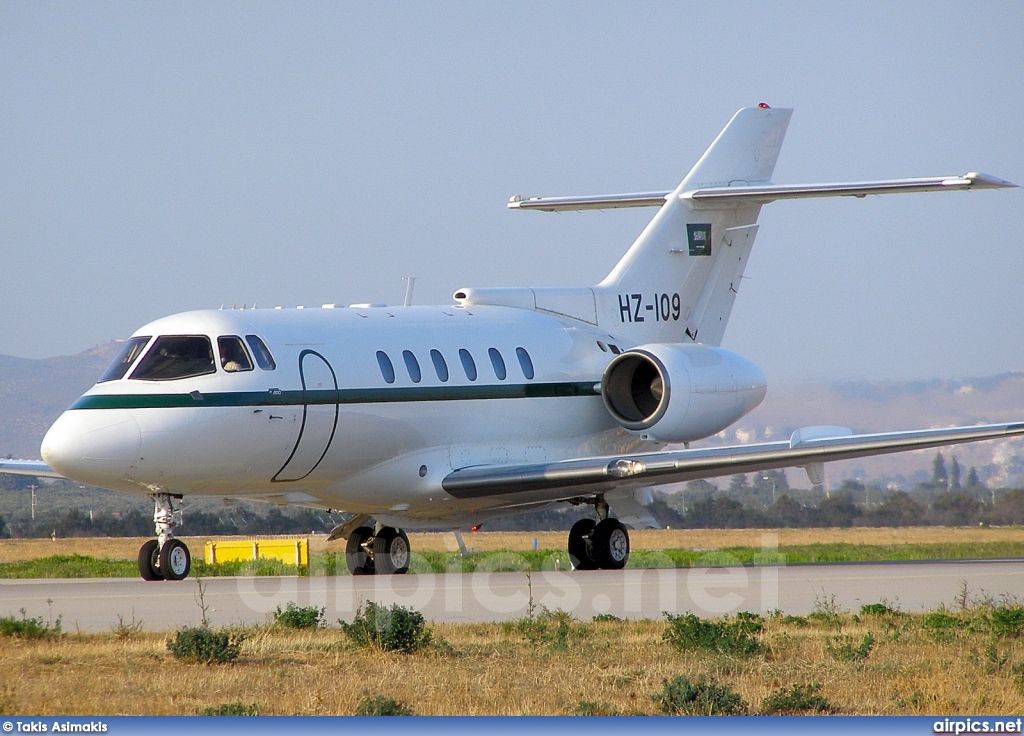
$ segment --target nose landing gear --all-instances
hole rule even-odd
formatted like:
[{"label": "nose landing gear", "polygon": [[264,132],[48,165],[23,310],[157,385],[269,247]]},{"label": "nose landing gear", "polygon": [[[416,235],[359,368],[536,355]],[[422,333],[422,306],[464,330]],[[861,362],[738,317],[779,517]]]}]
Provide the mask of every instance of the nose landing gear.
[{"label": "nose landing gear", "polygon": [[140,549],[138,557],[138,566],[141,577],[146,581],[169,580],[183,580],[188,576],[191,566],[191,557],[187,546],[181,541],[173,537],[173,529],[182,524],[181,511],[181,496],[164,493],[152,494],[155,505],[154,520],[157,539],[147,541]]},{"label": "nose landing gear", "polygon": [[609,516],[609,508],[603,497],[599,496],[594,500],[587,502],[594,504],[599,520],[581,519],[574,524],[569,533],[567,546],[573,570],[613,569],[623,569],[628,561],[630,549],[628,530],[620,521]]}]

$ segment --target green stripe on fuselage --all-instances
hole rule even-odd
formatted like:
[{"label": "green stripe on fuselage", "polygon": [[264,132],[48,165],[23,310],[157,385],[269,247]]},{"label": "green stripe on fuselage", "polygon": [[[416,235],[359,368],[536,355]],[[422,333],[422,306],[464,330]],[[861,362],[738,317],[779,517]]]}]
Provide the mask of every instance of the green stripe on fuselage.
[{"label": "green stripe on fuselage", "polygon": [[573,382],[569,383],[555,383],[409,387],[325,390],[279,390],[256,392],[221,392],[213,393],[84,395],[72,405],[70,409],[122,409],[155,408],[277,406],[388,403],[533,398],[546,398],[600,395],[594,389],[596,382]]}]

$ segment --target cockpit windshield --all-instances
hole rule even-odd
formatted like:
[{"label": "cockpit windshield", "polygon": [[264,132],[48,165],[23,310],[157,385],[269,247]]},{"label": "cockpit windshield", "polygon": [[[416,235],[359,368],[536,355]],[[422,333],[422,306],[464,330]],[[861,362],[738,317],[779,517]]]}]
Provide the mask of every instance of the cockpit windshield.
[{"label": "cockpit windshield", "polygon": [[140,362],[129,378],[136,380],[172,380],[216,373],[213,350],[210,338],[202,335],[189,336],[161,336],[156,339],[152,347]]},{"label": "cockpit windshield", "polygon": [[150,340],[151,336],[137,336],[128,340],[123,346],[109,366],[101,376],[97,382],[104,382],[118,380],[122,378],[141,353]]}]

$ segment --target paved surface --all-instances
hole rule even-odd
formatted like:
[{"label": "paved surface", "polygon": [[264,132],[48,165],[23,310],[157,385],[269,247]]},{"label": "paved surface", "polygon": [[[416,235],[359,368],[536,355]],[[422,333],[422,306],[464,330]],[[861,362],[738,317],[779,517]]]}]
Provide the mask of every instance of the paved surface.
[{"label": "paved surface", "polygon": [[[570,611],[583,621],[598,613],[611,613],[621,617],[660,617],[663,611],[717,615],[745,610],[767,612],[778,608],[788,613],[807,613],[825,601],[853,611],[864,604],[885,600],[907,611],[954,604],[965,582],[971,597],[1006,595],[1024,597],[1024,560],[811,565],[581,572],[491,573],[365,577],[209,578],[202,581],[209,620],[216,625],[265,622],[277,606],[285,607],[288,602],[327,608],[326,620],[350,619],[361,602],[372,600],[388,605],[394,602],[420,610],[432,621],[508,620],[525,614],[532,598],[534,606]],[[121,619],[143,621],[146,629],[165,630],[200,622],[199,585],[195,579],[178,582],[146,582],[134,579],[86,579],[82,580],[0,580],[0,615],[19,615],[19,610],[50,620],[62,615],[65,631],[107,631]]]}]

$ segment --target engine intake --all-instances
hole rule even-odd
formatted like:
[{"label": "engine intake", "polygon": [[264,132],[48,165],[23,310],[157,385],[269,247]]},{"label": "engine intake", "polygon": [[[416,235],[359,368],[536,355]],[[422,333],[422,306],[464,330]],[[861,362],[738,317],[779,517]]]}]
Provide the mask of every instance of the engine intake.
[{"label": "engine intake", "polygon": [[606,408],[619,424],[630,431],[660,442],[685,442],[706,437],[721,431],[758,406],[766,394],[766,379],[760,368],[737,354],[722,349],[693,344],[652,344],[628,350],[615,357],[606,367],[602,381],[602,395]]}]

